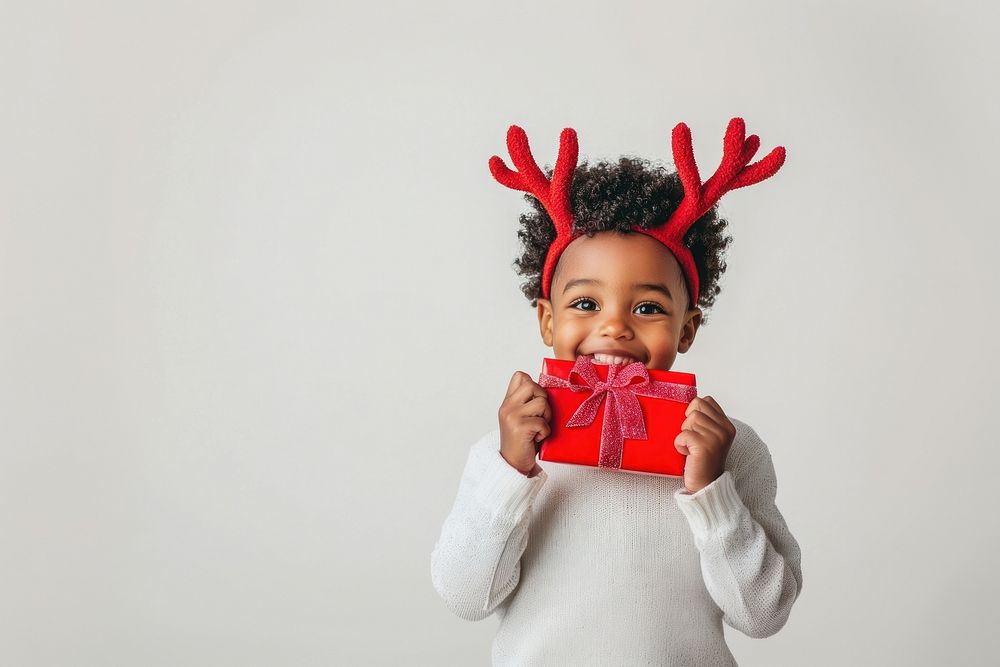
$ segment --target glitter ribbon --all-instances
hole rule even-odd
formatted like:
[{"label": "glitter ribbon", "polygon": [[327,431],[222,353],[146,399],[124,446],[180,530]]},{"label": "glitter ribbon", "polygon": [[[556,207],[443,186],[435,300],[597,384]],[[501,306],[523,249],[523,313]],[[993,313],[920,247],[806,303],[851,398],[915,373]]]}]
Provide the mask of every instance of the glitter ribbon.
[{"label": "glitter ribbon", "polygon": [[[637,396],[643,396],[688,402],[697,396],[697,387],[676,383],[651,380],[648,371],[640,361],[625,365],[609,364],[607,381],[601,380],[590,357],[579,355],[567,379],[544,373],[540,373],[539,384],[544,387],[567,388],[575,392],[591,392],[565,424],[566,427],[588,426],[593,423],[602,400],[608,398],[602,426],[598,467],[620,468],[624,438],[647,440],[645,423]],[[582,383],[574,382],[574,375],[582,379]]]}]

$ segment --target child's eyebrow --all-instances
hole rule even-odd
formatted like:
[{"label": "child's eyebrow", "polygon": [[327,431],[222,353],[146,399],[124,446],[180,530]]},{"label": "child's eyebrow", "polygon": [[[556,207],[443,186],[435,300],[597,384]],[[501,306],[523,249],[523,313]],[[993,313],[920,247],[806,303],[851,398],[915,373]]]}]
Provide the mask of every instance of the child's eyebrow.
[{"label": "child's eyebrow", "polygon": [[[633,283],[630,287],[634,290],[648,290],[657,291],[663,293],[668,300],[672,301],[673,297],[669,289],[665,284],[659,283]],[[589,278],[577,278],[569,281],[564,288],[563,293],[567,292],[570,288],[580,285],[590,285],[603,286],[602,282],[598,280]]]}]

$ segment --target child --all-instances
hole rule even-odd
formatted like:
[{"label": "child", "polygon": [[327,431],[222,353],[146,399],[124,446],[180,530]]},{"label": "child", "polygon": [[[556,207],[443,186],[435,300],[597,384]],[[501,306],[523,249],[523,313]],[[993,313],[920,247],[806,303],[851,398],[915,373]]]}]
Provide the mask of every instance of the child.
[{"label": "child", "polygon": [[[500,622],[491,650],[494,665],[736,665],[724,639],[723,622],[753,638],[769,637],[783,627],[802,588],[800,548],[775,504],[777,481],[768,447],[748,424],[728,416],[712,396],[693,398],[674,446],[686,457],[683,478],[636,474],[608,468],[546,463],[544,470],[535,459],[540,443],[551,431],[547,392],[525,372],[514,372],[499,410],[499,426],[472,445],[454,503],[432,553],[432,583],[450,610],[466,620],[480,620],[496,612]],[[517,173],[495,155],[489,165],[498,182],[524,192],[535,211],[521,215],[523,254],[514,264],[527,280],[521,288],[537,311],[542,339],[560,360],[592,355],[595,363],[641,363],[648,369],[670,370],[678,353],[686,353],[716,296],[729,238],[715,205],[724,192],[771,177],[784,161],[781,146],[755,164],[748,164],[760,143],[755,135],[746,138],[742,119],[733,118],[728,127],[721,167],[703,185],[692,154],[690,132],[682,122],[673,130],[674,174],[635,158],[577,166],[576,132],[563,130],[556,167],[543,173],[532,158],[523,129],[510,127],[508,145]]]}]

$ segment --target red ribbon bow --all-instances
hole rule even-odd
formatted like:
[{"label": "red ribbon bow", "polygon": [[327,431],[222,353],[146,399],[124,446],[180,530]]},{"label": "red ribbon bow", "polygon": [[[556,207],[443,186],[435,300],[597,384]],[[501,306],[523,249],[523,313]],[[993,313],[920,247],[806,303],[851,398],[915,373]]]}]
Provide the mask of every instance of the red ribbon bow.
[{"label": "red ribbon bow", "polygon": [[[543,373],[539,376],[539,384],[544,387],[568,388],[575,392],[591,391],[590,395],[579,406],[564,426],[571,427],[592,425],[602,401],[607,396],[607,405],[603,420],[598,467],[620,468],[624,438],[647,440],[644,417],[637,396],[644,396],[689,402],[698,395],[695,386],[651,380],[648,371],[640,361],[625,365],[609,365],[607,381],[601,381],[590,357],[579,355],[567,379]],[[573,382],[574,374],[583,380],[583,384]]]}]

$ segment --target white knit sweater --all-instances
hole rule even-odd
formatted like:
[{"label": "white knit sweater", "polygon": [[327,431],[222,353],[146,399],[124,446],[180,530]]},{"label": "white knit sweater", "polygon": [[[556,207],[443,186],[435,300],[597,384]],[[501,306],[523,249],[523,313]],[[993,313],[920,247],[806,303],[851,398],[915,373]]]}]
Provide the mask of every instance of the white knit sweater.
[{"label": "white knit sweater", "polygon": [[783,626],[802,587],[800,548],[775,504],[777,484],[769,449],[750,426],[730,417],[738,431],[721,476],[695,494],[687,494],[682,478],[630,473],[607,469],[547,462],[535,477],[527,477],[508,464],[499,453],[499,429],[488,433],[471,447],[454,503],[431,555],[432,584],[450,610],[463,619],[480,620],[496,612],[500,622],[492,647],[493,664],[526,666],[599,665],[736,665],[724,638],[723,622],[753,638],[772,636]]}]

